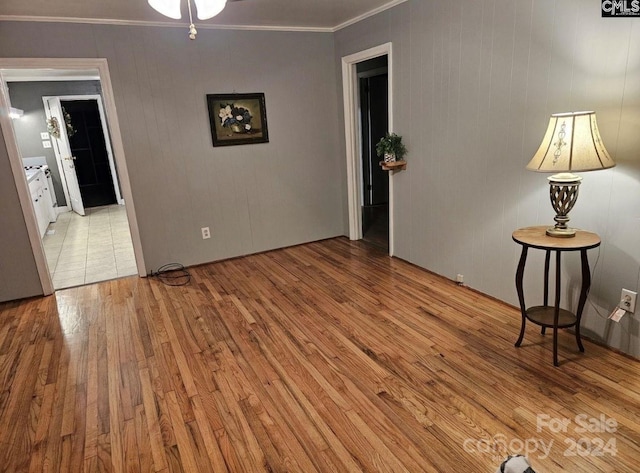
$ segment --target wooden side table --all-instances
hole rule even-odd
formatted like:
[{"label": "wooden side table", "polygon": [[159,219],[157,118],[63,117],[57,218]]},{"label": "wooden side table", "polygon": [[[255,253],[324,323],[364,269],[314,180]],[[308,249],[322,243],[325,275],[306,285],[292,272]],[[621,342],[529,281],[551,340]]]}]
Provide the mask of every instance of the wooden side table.
[{"label": "wooden side table", "polygon": [[[580,337],[580,321],[591,283],[591,277],[587,254],[587,250],[598,247],[601,243],[599,236],[594,233],[578,230],[574,238],[562,238],[546,236],[546,226],[537,226],[519,229],[512,233],[512,239],[523,247],[516,274],[516,285],[522,317],[522,322],[520,334],[515,346],[519,347],[523,340],[527,320],[541,326],[541,331],[543,335],[547,327],[553,328],[553,357],[554,365],[558,367],[557,342],[557,333],[559,328],[575,327],[576,342],[580,351],[585,352]],[[580,251],[581,257],[582,283],[577,310],[575,314],[560,307],[561,277],[561,253],[571,251]],[[527,256],[529,248],[545,250],[544,283],[543,305],[526,308],[524,299],[523,280]],[[549,306],[549,277],[550,257],[553,250],[556,256],[555,269],[555,300],[553,306]]]}]

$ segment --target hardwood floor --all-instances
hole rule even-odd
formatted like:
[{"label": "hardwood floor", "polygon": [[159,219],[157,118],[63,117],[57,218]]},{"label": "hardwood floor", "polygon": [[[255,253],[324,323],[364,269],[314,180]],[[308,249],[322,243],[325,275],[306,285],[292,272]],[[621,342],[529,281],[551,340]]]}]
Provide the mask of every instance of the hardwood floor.
[{"label": "hardwood floor", "polygon": [[[0,472],[72,471],[155,472],[494,472],[502,457],[528,446],[528,455],[536,472],[638,472],[640,453],[640,363],[586,341],[586,354],[578,353],[572,334],[560,334],[560,368],[552,367],[551,339],[530,326],[522,348],[514,348],[521,320],[517,310],[358,243],[335,239],[193,268],[191,285],[173,288],[153,279],[126,278],[57,292],[55,296],[0,304]],[[590,418],[598,419],[590,433],[579,430]],[[565,432],[557,428],[559,419],[569,419]]]}]

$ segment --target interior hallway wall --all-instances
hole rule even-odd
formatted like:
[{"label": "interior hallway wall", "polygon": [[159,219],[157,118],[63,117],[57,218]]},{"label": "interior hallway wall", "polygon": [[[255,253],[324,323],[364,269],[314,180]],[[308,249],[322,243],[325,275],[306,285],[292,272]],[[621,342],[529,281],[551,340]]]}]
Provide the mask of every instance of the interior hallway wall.
[{"label": "interior hallway wall", "polygon": [[[393,42],[394,111],[395,131],[404,136],[408,150],[408,169],[395,175],[395,255],[452,279],[462,273],[468,286],[517,305],[514,277],[521,248],[511,240],[512,231],[521,227],[553,223],[554,214],[549,201],[547,175],[528,171],[524,168],[539,146],[551,113],[595,109],[603,141],[619,165],[612,170],[584,173],[580,196],[571,216],[571,225],[598,233],[604,241],[600,250],[589,251],[594,278],[582,333],[640,358],[639,314],[616,324],[604,319],[619,301],[621,287],[638,291],[640,275],[640,34],[639,18],[601,18],[600,0],[464,0],[453,2],[434,0],[410,0],[405,3],[335,33],[337,65],[342,57],[388,42]],[[525,276],[527,305],[542,303],[542,251],[531,251]],[[580,276],[578,255],[565,256],[563,305],[573,310],[577,304]]]}]

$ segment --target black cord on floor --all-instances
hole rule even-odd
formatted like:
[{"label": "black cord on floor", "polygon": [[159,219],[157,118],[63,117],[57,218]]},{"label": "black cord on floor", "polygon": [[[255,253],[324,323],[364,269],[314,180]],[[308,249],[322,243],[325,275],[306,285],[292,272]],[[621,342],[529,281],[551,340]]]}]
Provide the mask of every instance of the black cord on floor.
[{"label": "black cord on floor", "polygon": [[191,277],[189,272],[182,264],[176,263],[170,263],[162,266],[156,271],[151,271],[151,276],[155,277],[167,285],[174,286],[183,286],[189,284]]}]

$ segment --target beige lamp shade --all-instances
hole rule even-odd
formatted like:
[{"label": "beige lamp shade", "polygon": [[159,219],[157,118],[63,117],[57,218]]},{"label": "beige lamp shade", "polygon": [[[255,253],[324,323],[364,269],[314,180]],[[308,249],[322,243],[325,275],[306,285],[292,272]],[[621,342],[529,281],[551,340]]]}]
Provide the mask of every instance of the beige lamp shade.
[{"label": "beige lamp shade", "polygon": [[583,111],[581,112],[560,113],[551,115],[547,131],[538,150],[528,164],[527,169],[540,172],[580,172],[611,168],[615,163],[605,148],[600,136],[596,122],[595,111]]}]

